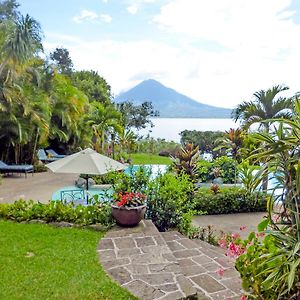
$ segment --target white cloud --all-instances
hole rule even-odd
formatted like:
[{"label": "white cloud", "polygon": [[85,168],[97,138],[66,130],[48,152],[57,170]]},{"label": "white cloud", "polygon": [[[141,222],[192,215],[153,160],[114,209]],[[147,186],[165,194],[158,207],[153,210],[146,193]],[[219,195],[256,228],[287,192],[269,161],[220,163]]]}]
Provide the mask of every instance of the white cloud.
[{"label": "white cloud", "polygon": [[74,16],[73,19],[73,21],[79,24],[80,23],[82,23],[86,21],[93,22],[93,23],[101,21],[106,23],[110,23],[112,21],[112,17],[110,15],[106,14],[100,14],[100,15],[92,11],[91,11],[84,9],[83,9],[78,16]]},{"label": "white cloud", "polygon": [[[155,16],[154,21],[163,31],[165,39],[147,39],[135,41],[100,40],[90,41],[80,40],[75,37],[61,37],[59,44],[67,48],[77,69],[93,69],[106,78],[114,93],[116,94],[137,84],[142,80],[151,77],[176,90],[201,102],[224,107],[234,107],[243,100],[249,100],[255,91],[269,88],[277,84],[285,84],[291,87],[290,94],[300,90],[298,76],[300,65],[299,55],[300,51],[300,43],[297,42],[300,35],[300,26],[292,21],[294,12],[289,9],[290,1],[286,0],[209,0],[172,0],[161,8],[159,15]],[[48,41],[45,47],[53,49],[58,45]],[[204,46],[208,40],[212,49]],[[222,45],[219,49],[216,45]]]},{"label": "white cloud", "polygon": [[133,4],[129,6],[128,5],[127,10],[130,14],[135,15],[138,11],[138,6],[135,4]]},{"label": "white cloud", "polygon": [[127,0],[127,3],[129,3],[128,7],[127,5],[127,10],[130,14],[135,15],[139,11],[141,6],[144,4],[150,4],[155,2],[158,0]]},{"label": "white cloud", "polygon": [[102,0],[103,3],[108,3],[108,0]]},{"label": "white cloud", "polygon": [[112,19],[112,17],[110,15],[106,14],[102,14],[99,16],[102,21],[106,23],[111,23]]}]

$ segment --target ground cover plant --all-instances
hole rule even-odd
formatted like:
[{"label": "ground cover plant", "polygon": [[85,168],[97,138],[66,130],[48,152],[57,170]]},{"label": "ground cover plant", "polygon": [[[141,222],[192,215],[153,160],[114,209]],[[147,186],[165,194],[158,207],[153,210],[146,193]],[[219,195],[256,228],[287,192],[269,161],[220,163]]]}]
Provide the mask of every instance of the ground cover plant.
[{"label": "ground cover plant", "polygon": [[47,222],[68,222],[83,226],[85,225],[100,224],[107,228],[111,227],[115,223],[111,215],[111,206],[107,203],[100,203],[88,206],[79,205],[75,207],[72,203],[68,204],[64,204],[58,201],[52,201],[48,204],[43,204],[38,202],[19,200],[12,204],[0,204],[0,218],[20,222],[34,220],[41,220]]},{"label": "ground cover plant", "polygon": [[126,299],[136,299],[130,293],[113,282],[104,272],[98,260],[96,249],[98,243],[103,234],[95,231],[70,228],[55,228],[48,225],[32,224],[23,224],[0,220],[0,271],[1,275],[0,286],[0,299],[26,299],[30,300],[47,299],[55,299],[59,300],[64,299],[109,299],[113,300]]}]

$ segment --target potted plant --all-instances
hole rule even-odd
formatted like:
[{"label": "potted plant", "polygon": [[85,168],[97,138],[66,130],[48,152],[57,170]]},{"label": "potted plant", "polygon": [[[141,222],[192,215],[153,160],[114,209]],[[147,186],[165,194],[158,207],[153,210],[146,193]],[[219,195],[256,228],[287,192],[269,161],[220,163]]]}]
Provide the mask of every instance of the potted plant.
[{"label": "potted plant", "polygon": [[145,200],[146,202],[146,196],[141,193],[137,192],[120,192],[115,195],[115,202],[112,206],[112,215],[116,220],[118,224],[125,226],[133,226],[138,224],[143,218],[145,213],[146,207]]}]

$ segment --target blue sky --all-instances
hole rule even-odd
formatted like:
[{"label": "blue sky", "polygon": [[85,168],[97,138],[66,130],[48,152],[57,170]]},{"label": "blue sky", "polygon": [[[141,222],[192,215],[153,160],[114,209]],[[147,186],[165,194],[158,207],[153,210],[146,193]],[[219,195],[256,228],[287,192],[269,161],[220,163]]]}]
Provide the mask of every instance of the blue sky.
[{"label": "blue sky", "polygon": [[76,69],[96,69],[110,84],[114,94],[127,89],[146,79],[153,78],[174,89],[203,103],[232,108],[242,101],[250,99],[255,91],[269,88],[277,84],[284,84],[290,87],[290,95],[300,90],[298,71],[300,67],[300,0],[293,0],[139,0],[20,0],[22,14],[27,13],[40,22],[45,36],[44,41],[45,50],[47,54],[58,46],[62,46],[68,49]]}]

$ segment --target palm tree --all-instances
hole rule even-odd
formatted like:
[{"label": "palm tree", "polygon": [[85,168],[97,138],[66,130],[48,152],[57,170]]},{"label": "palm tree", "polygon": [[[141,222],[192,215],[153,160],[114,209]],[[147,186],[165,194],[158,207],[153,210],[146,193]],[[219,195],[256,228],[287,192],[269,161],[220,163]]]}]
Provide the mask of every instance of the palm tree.
[{"label": "palm tree", "polygon": [[248,129],[252,124],[256,123],[260,123],[260,127],[263,127],[268,133],[269,131],[270,122],[265,122],[265,120],[270,120],[270,119],[283,117],[284,118],[288,118],[292,115],[293,107],[293,102],[294,102],[292,98],[278,97],[276,100],[276,96],[281,92],[288,90],[289,88],[285,86],[281,85],[277,85],[267,90],[261,90],[253,94],[254,100],[249,101],[245,101],[238,105],[236,109],[233,110],[232,116],[235,121],[240,120],[243,129]]},{"label": "palm tree", "polygon": [[[104,150],[105,139],[108,133],[112,134],[112,131],[118,133],[122,133],[124,128],[121,124],[121,120],[122,116],[120,112],[115,109],[113,105],[104,105],[95,101],[91,103],[92,105],[92,111],[87,124],[91,126],[93,130],[94,134],[94,146],[97,151],[101,150],[103,154]],[[99,141],[100,148],[97,146]]]},{"label": "palm tree", "polygon": [[19,17],[11,23],[11,21],[7,21],[5,28],[5,35],[6,37],[3,42],[0,52],[1,61],[0,68],[0,76],[1,76],[6,66],[11,63],[15,68],[17,65],[21,65],[34,55],[37,51],[42,49],[41,38],[41,29],[39,23],[32,18],[28,15],[24,16],[26,17],[21,16]]}]

